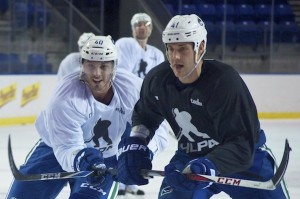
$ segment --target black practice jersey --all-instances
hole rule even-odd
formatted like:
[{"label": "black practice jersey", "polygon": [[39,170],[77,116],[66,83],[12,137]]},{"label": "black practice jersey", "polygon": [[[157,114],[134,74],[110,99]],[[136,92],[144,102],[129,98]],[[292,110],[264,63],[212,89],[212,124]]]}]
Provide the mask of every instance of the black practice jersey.
[{"label": "black practice jersey", "polygon": [[204,60],[200,77],[191,84],[182,84],[175,76],[167,61],[162,63],[149,72],[144,80],[141,92],[141,97],[135,107],[133,118],[133,126],[143,124],[153,133],[160,123],[165,119],[169,122],[178,140],[178,149],[183,150],[193,158],[202,157],[206,157],[214,162],[221,174],[225,175],[245,170],[250,166],[252,162],[255,143],[258,141],[258,136],[260,128],[255,104],[246,85],[238,73],[230,66],[214,60]]}]

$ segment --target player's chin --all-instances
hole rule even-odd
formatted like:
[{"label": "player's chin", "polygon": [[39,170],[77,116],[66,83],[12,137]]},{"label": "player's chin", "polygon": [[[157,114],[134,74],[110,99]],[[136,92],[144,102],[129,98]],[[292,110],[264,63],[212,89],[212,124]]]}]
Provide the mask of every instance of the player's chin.
[{"label": "player's chin", "polygon": [[146,35],[140,35],[142,36],[137,36],[138,41],[139,40],[143,40],[147,39],[148,36]]},{"label": "player's chin", "polygon": [[88,84],[91,89],[96,91],[97,90],[103,90],[104,86],[101,82],[89,81]]},{"label": "player's chin", "polygon": [[172,67],[174,73],[176,77],[180,78],[182,76],[183,78],[184,74],[181,67]]},{"label": "player's chin", "polygon": [[107,91],[107,89],[103,87],[96,86],[91,89],[96,93],[98,93],[101,94],[99,93],[105,94]]}]

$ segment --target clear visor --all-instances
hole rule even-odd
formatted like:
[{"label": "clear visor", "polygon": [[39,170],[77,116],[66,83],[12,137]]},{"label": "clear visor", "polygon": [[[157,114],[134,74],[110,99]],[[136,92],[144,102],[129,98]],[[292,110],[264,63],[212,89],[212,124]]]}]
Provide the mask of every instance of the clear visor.
[{"label": "clear visor", "polygon": [[143,26],[147,27],[151,27],[151,22],[149,21],[137,21],[136,24],[135,22],[133,26],[135,27],[139,27]]},{"label": "clear visor", "polygon": [[97,75],[97,73],[101,73],[102,75],[109,74],[113,73],[115,67],[114,66],[114,61],[94,61],[84,60],[82,64],[84,74],[93,74]]}]

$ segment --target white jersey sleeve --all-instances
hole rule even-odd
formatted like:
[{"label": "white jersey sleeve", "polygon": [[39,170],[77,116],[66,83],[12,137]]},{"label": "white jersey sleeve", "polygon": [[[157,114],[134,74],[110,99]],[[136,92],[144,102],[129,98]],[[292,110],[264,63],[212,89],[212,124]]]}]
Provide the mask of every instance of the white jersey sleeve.
[{"label": "white jersey sleeve", "polygon": [[167,146],[168,148],[169,140],[169,131],[172,131],[170,126],[168,122],[165,120],[164,120],[159,127],[155,132],[154,136],[153,137],[149,143],[148,145],[149,149],[153,152],[154,156],[159,153],[163,151]]},{"label": "white jersey sleeve", "polygon": [[115,44],[117,48],[118,52],[118,68],[122,68],[132,72],[134,67],[137,63],[137,55],[138,55],[137,51],[139,51],[139,45],[135,40],[134,38],[126,37],[118,39]]},{"label": "white jersey sleeve", "polygon": [[[74,171],[73,165],[74,159],[78,151],[87,147],[93,147],[99,149],[103,154],[104,158],[114,156],[117,152],[117,147],[122,135],[126,128],[126,124],[131,121],[132,112],[135,104],[139,98],[139,94],[142,82],[142,80],[127,71],[118,70],[112,86],[113,87],[114,95],[109,105],[103,104],[95,100],[89,89],[83,82],[79,81],[79,73],[75,72],[67,76],[59,82],[48,105],[45,110],[41,112],[35,124],[36,128],[42,139],[48,146],[52,147],[56,158],[64,170],[69,171]],[[97,125],[102,128],[95,129]]]},{"label": "white jersey sleeve", "polygon": [[[145,51],[134,38],[130,37],[125,37],[120,39],[116,41],[116,46],[118,50],[118,67],[128,70],[134,74],[139,77],[144,78],[147,73],[153,68],[165,60],[164,54],[160,50],[155,47],[151,45],[147,44]],[[169,131],[172,131],[169,125],[166,120],[160,125],[160,126],[155,133],[153,137],[148,146],[153,153],[157,154],[165,149],[168,145],[168,141]]]},{"label": "white jersey sleeve", "polygon": [[74,159],[78,151],[86,147],[84,140],[83,131],[81,127],[89,121],[90,126],[94,125],[97,120],[95,117],[91,117],[93,113],[92,107],[90,103],[87,99],[89,96],[85,85],[78,80],[72,79],[73,75],[70,75],[67,81],[59,82],[59,83],[50,102],[45,110],[41,112],[35,124],[36,128],[42,139],[47,145],[53,148],[56,158],[64,170],[69,171],[74,171],[73,164]]},{"label": "white jersey sleeve", "polygon": [[61,62],[58,69],[57,77],[58,81],[62,79],[65,76],[76,71],[80,72],[80,65],[81,57],[79,52],[74,52],[69,54],[68,54]]}]

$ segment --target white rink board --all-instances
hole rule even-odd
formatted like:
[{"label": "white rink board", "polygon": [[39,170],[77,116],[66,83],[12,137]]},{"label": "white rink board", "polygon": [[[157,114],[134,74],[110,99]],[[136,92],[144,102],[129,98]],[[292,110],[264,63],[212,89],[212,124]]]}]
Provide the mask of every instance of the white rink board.
[{"label": "white rink board", "polygon": [[[39,113],[47,104],[55,87],[57,79],[56,75],[0,75],[0,108],[1,112],[0,117],[0,125],[4,126],[10,124],[11,121],[13,125],[24,124],[32,124]],[[300,75],[247,75],[241,75],[248,87],[256,104],[259,113],[285,113],[280,118],[292,118],[288,117],[291,113],[297,115],[293,118],[300,118],[300,108],[299,104],[300,98],[300,92],[298,92],[300,83]]]}]

